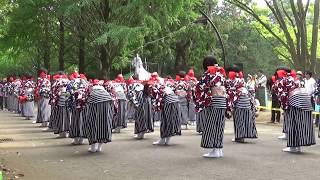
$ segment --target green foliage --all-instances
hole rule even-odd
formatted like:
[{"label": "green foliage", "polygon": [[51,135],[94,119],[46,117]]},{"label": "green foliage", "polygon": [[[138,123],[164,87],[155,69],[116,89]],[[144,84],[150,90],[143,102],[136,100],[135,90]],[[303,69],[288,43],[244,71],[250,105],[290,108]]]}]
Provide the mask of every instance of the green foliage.
[{"label": "green foliage", "polygon": [[[278,54],[288,55],[278,43],[264,31],[262,27],[243,14],[237,14],[239,11],[233,5],[225,4],[218,6],[217,0],[99,0],[18,0],[14,1],[0,1],[0,75],[4,76],[13,72],[22,73],[32,70],[36,72],[37,68],[44,66],[46,62],[50,61],[50,70],[53,72],[58,70],[58,65],[60,42],[59,29],[61,20],[64,24],[64,52],[63,56],[66,71],[71,72],[79,65],[79,36],[85,36],[84,56],[85,60],[85,71],[92,78],[99,77],[102,71],[107,71],[109,77],[113,78],[117,73],[129,74],[134,71],[130,69],[131,60],[137,53],[148,62],[149,71],[160,71],[162,75],[173,75],[182,68],[186,71],[192,66],[199,76],[202,71],[201,63],[204,56],[213,54],[221,60],[222,54],[221,47],[211,27],[205,23],[200,23],[201,17],[199,9],[207,11],[220,31],[226,47],[228,65],[235,63],[243,63],[245,72],[254,73],[259,69],[263,69],[270,75],[276,66],[288,61]],[[270,23],[267,10],[259,8],[258,10],[262,18],[266,23]],[[106,48],[106,56],[104,60],[101,55],[101,47]],[[278,26],[273,26],[274,30],[282,36]],[[103,68],[104,63],[108,64],[107,69]],[[179,49],[180,44],[183,48]]]}]

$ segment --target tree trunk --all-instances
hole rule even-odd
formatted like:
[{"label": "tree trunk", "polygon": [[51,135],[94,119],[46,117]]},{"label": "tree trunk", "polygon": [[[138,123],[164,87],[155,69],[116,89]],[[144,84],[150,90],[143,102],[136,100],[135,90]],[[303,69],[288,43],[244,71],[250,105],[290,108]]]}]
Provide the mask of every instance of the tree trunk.
[{"label": "tree trunk", "polygon": [[59,32],[59,37],[60,35],[59,40],[60,40],[59,47],[60,45],[59,50],[59,69],[60,71],[64,71],[64,53],[65,49],[64,34],[64,22],[63,15],[59,20],[60,25]]},{"label": "tree trunk", "polygon": [[311,62],[311,66],[310,70],[312,70],[316,75],[317,73],[316,69],[317,55],[317,45],[318,39],[319,21],[319,16],[320,6],[320,2],[319,0],[315,0],[314,9],[314,19],[313,24],[312,37],[311,54],[310,60]]},{"label": "tree trunk", "polygon": [[79,69],[79,73],[85,73],[85,37],[83,23],[82,13],[83,9],[81,8],[79,23],[79,67],[78,65]]},{"label": "tree trunk", "polygon": [[[100,74],[100,78],[105,79],[107,79],[110,68],[111,63],[110,62],[109,57],[107,53],[106,44],[108,44],[108,42],[104,45],[100,45],[99,49],[100,53],[100,59],[101,67]],[[110,8],[109,0],[103,0],[101,3],[101,14],[100,14],[102,21],[106,23],[106,24],[109,22],[111,9]]]},{"label": "tree trunk", "polygon": [[306,19],[303,4],[302,0],[298,0],[297,3],[298,9],[299,15],[298,13],[300,24],[298,28],[300,28],[301,34],[301,51],[300,60],[303,64],[304,65],[303,69],[305,70],[310,66],[310,62],[308,58],[308,49],[307,34]]},{"label": "tree trunk", "polygon": [[44,43],[43,45],[44,51],[43,58],[44,62],[44,66],[48,71],[49,73],[50,71],[50,53],[49,34],[48,21],[45,21],[44,29],[45,37]]},{"label": "tree trunk", "polygon": [[85,38],[82,32],[79,37],[79,73],[84,73],[85,71]]},{"label": "tree trunk", "polygon": [[36,63],[35,65],[37,69],[37,71],[36,69],[37,73],[38,73],[38,72],[41,68],[41,48],[37,47],[37,51],[36,60],[35,59]]},{"label": "tree trunk", "polygon": [[185,70],[186,67],[187,69],[187,50],[190,44],[189,40],[187,43],[179,42],[176,43],[176,57],[175,66],[175,70],[182,71],[180,70]]},{"label": "tree trunk", "polygon": [[101,67],[100,78],[103,79],[107,79],[108,77],[108,71],[109,67],[107,59],[107,53],[106,49],[102,44],[100,47],[100,57]]}]

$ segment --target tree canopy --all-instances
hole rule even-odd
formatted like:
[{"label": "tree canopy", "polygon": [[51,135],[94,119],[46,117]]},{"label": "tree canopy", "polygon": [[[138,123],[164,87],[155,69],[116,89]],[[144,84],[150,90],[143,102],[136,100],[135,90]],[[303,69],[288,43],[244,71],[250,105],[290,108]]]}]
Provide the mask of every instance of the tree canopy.
[{"label": "tree canopy", "polygon": [[4,0],[0,0],[0,76],[4,77],[9,74],[22,74],[29,71],[35,72],[43,66],[53,72],[60,70],[70,72],[76,69],[86,74],[91,78],[114,78],[118,73],[127,74],[132,73],[131,61],[136,54],[140,54],[149,72],[157,71],[162,75],[173,75],[180,70],[195,69],[196,74],[202,74],[201,61],[205,55],[216,55],[222,64],[222,49],[214,30],[200,12],[201,9],[208,15],[218,29],[226,49],[226,65],[238,64],[243,66],[245,73],[256,73],[258,69],[262,69],[268,74],[272,74],[275,68],[280,65],[285,65],[293,67],[299,70],[311,70],[318,74],[316,67],[319,63],[319,57],[320,49],[318,43],[319,19],[319,0],[309,1],[305,4],[300,0],[265,0],[266,6],[257,6],[253,0],[146,0]]}]

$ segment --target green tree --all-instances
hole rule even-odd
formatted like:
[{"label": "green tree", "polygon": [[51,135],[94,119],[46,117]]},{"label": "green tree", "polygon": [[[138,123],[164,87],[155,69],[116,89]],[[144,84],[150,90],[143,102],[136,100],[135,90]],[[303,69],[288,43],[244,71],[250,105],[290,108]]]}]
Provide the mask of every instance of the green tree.
[{"label": "green tree", "polygon": [[[296,2],[292,0],[264,0],[267,6],[270,13],[268,17],[262,15],[256,7],[251,3],[247,3],[243,1],[239,0],[225,0],[228,2],[238,7],[242,10],[250,15],[262,26],[267,30],[267,32],[279,42],[283,48],[282,49],[286,50],[290,56],[291,63],[297,68],[303,70],[311,70],[316,71],[315,65],[316,65],[317,42],[318,32],[317,28],[319,23],[319,0],[316,0],[313,5],[314,6],[313,21],[313,26],[308,26],[310,22],[307,21],[312,18],[310,18],[310,0],[304,5],[302,0],[297,0]],[[313,28],[312,33],[309,33],[308,29]],[[310,46],[308,39],[313,39]]]}]

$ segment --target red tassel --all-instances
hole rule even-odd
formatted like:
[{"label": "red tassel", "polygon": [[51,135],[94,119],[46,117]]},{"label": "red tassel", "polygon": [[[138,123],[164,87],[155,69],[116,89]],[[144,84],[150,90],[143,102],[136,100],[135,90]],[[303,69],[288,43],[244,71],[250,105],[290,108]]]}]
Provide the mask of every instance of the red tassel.
[{"label": "red tassel", "polygon": [[55,74],[53,77],[54,80],[56,80],[60,78],[60,75],[59,74]]},{"label": "red tassel", "polygon": [[293,70],[291,70],[290,75],[294,78],[296,79],[297,77],[297,75],[295,71]]},{"label": "red tassel", "polygon": [[84,75],[86,74],[80,74],[80,78],[86,80],[87,80],[86,76]]},{"label": "red tassel", "polygon": [[215,66],[210,66],[209,65],[208,70],[210,74],[215,74],[217,71],[217,67]]},{"label": "red tassel", "polygon": [[98,85],[100,81],[101,80],[95,79],[93,81],[93,85]]},{"label": "red tassel", "polygon": [[131,77],[130,77],[127,82],[127,84],[133,84],[134,83],[134,79]]},{"label": "red tassel", "polygon": [[272,76],[272,82],[274,83],[276,81],[276,77],[274,76]]},{"label": "red tassel", "polygon": [[241,70],[238,75],[240,77],[238,78],[243,78],[243,72]]},{"label": "red tassel", "polygon": [[277,72],[277,76],[280,78],[282,78],[286,76],[287,76],[287,72],[284,70],[278,70]]},{"label": "red tassel", "polygon": [[191,77],[188,75],[186,75],[184,79],[184,80],[188,82],[189,80],[190,82]]},{"label": "red tassel", "polygon": [[236,72],[230,71],[228,74],[229,79],[234,80],[236,77]]},{"label": "red tassel", "polygon": [[193,77],[194,77],[194,70],[192,69],[191,68],[188,72],[188,76]]}]

